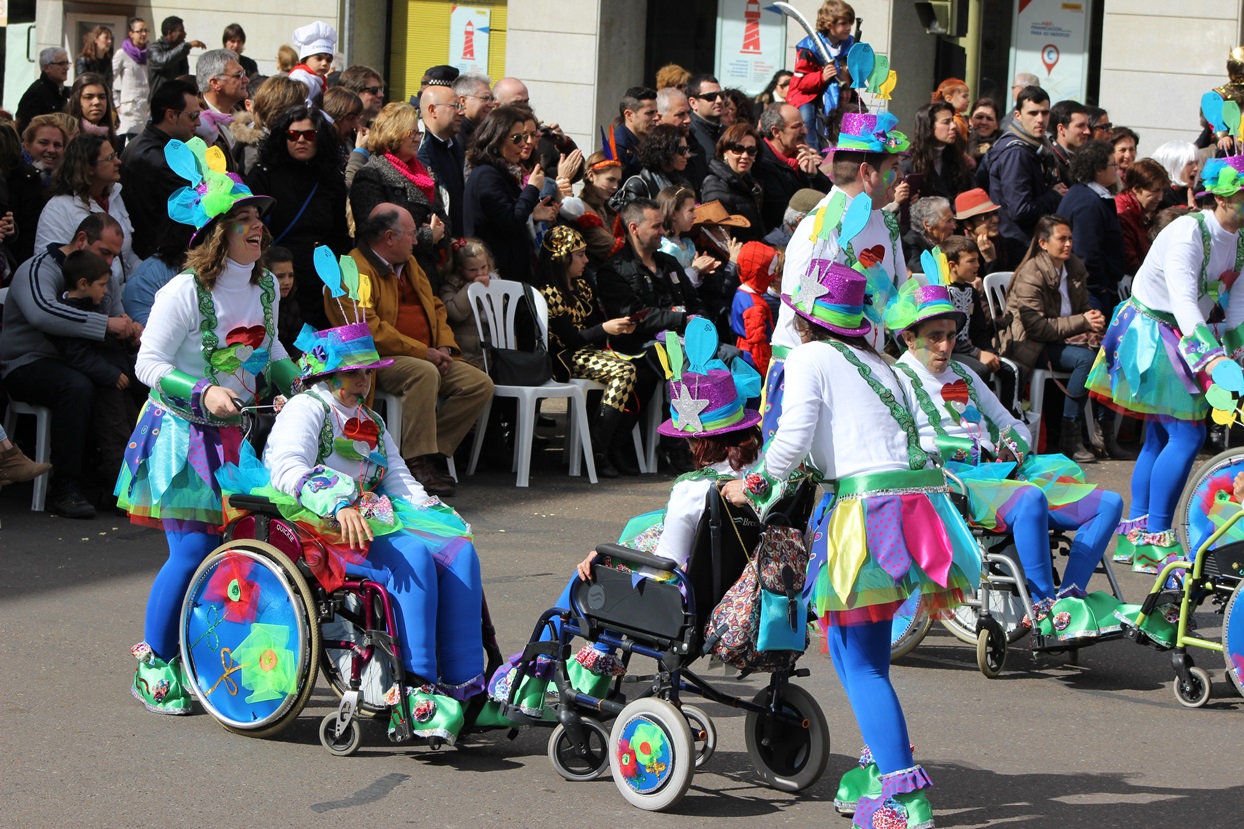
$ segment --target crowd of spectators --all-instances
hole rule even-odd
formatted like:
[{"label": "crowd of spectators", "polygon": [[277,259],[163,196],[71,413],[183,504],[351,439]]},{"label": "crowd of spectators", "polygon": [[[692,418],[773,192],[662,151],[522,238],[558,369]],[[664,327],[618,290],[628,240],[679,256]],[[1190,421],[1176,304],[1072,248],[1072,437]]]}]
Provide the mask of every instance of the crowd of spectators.
[{"label": "crowd of spectators", "polygon": [[[131,18],[119,44],[105,26],[88,32],[76,61],[57,47],[39,53],[39,75],[0,130],[0,236],[4,282],[10,286],[0,338],[0,372],[8,397],[52,409],[53,510],[80,518],[92,513],[90,486],[107,491],[119,460],[114,441],[120,402],[142,399],[130,366],[155,294],[183,265],[190,231],[167,216],[168,197],[186,183],[164,157],[168,142],[202,138],[253,191],[276,199],[265,220],[274,243],[267,264],[280,283],[280,335],[290,352],[300,326],[340,323],[338,308],[325,301],[312,254],[322,244],[375,277],[375,307],[366,314],[381,353],[399,361],[379,374],[379,389],[402,399],[401,447],[409,467],[430,492],[449,494],[456,485],[445,469],[493,393],[466,293],[470,284],[499,278],[527,283],[546,295],[555,375],[597,379],[607,387],[593,425],[599,469],[606,477],[635,471],[623,439],[656,385],[653,336],[707,314],[722,332],[724,356],[767,354],[755,327],[732,331],[731,308],[777,308],[777,296],[752,271],[778,260],[796,226],[832,188],[832,167],[816,147],[832,146],[842,111],[858,105],[834,62],[797,90],[798,73],[780,69],[755,99],[723,87],[713,75],[670,65],[623,94],[602,146],[586,156],[556,123],[555,101],[533,101],[525,83],[432,66],[410,102],[390,102],[382,72],[360,64],[332,72],[336,33],[323,22],[299,30],[272,77],[259,76],[240,25],[227,26],[218,49],[188,38],[183,20],[169,16],[156,34],[142,18]],[[1195,209],[1201,152],[1191,142],[1170,142],[1137,159],[1138,134],[1111,123],[1106,110],[1073,101],[1053,102],[1034,76],[1020,74],[1007,101],[972,97],[967,84],[953,77],[938,84],[907,128],[912,139],[894,204],[909,272],[920,271],[921,253],[938,246],[948,253],[968,321],[955,354],[987,378],[1006,354],[1027,368],[1048,365],[1071,372],[1065,416],[1075,429],[1084,412],[1082,373],[1125,281],[1142,263],[1165,208]],[[1007,318],[989,319],[979,286],[983,275],[1015,270]],[[826,31],[841,46],[851,43],[839,3]],[[70,278],[103,262],[109,273]],[[1064,446],[1080,461],[1087,451],[1074,441]],[[838,109],[818,112],[834,90]],[[106,356],[84,361],[82,344]],[[608,354],[642,355],[618,365]]]}]

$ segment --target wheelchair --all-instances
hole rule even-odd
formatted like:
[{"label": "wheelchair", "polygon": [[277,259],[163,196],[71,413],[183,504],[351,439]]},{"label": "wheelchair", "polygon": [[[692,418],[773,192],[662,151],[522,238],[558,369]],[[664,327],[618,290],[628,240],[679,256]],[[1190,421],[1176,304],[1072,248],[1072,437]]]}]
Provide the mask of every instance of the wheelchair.
[{"label": "wheelchair", "polygon": [[[1204,706],[1213,692],[1209,672],[1194,664],[1190,649],[1222,653],[1228,678],[1237,691],[1244,696],[1244,598],[1244,524],[1239,523],[1244,511],[1231,501],[1234,476],[1244,470],[1244,449],[1229,450],[1210,459],[1193,473],[1177,505],[1175,529],[1185,550],[1195,550],[1192,560],[1180,559],[1164,564],[1142,604],[1135,625],[1124,626],[1127,638],[1169,653],[1175,674],[1171,688],[1179,704],[1192,708]],[[1216,642],[1196,634],[1192,616],[1206,600],[1211,600],[1215,613],[1223,615],[1221,638]],[[1178,613],[1165,616],[1175,626],[1174,635],[1168,639],[1145,632],[1145,619],[1167,607],[1178,606]]]},{"label": "wheelchair", "polygon": [[[788,660],[750,700],[720,690],[691,667],[712,647],[704,632],[712,610],[739,577],[764,528],[752,510],[727,504],[716,486],[708,494],[685,572],[670,560],[615,544],[599,544],[591,582],[574,577],[569,608],[552,608],[542,614],[519,660],[501,713],[512,720],[554,727],[548,746],[549,759],[560,776],[573,781],[596,779],[609,771],[624,800],[643,810],[664,810],[677,804],[688,790],[695,770],[709,760],[717,744],[716,729],[706,711],[683,702],[684,693],[745,710],[746,752],[767,786],[794,793],[813,785],[823,774],[831,748],[827,720],[813,696],[789,680],[809,676],[811,671],[794,666],[802,651],[789,652]],[[572,686],[567,670],[574,638],[618,652],[626,670],[635,655],[656,661],[655,674],[614,676],[600,697],[585,693]],[[515,699],[523,677],[550,676],[556,694],[555,715],[531,716]],[[808,482],[775,509],[793,526],[805,526],[816,499],[816,486]],[[641,686],[628,696],[622,692],[627,684]],[[642,567],[656,577],[635,577]]]},{"label": "wheelchair", "polygon": [[[315,575],[328,555],[319,541],[299,532],[265,497],[231,495],[231,507],[247,512],[225,527],[223,544],[206,557],[194,574],[184,600],[180,624],[180,645],[190,688],[208,714],[233,733],[262,738],[278,735],[296,720],[314,690],[318,669],[341,700],[336,710],[319,722],[319,741],[332,755],[350,756],[362,745],[361,719],[390,717],[398,707],[401,714],[389,736],[393,743],[413,740],[408,696],[403,693],[386,703],[386,691],[395,684],[405,687],[394,608],[385,587],[368,579],[347,577],[337,589],[327,590]],[[489,672],[501,663],[501,657],[485,601],[482,619]],[[429,747],[440,748],[440,741],[431,737]]]},{"label": "wheelchair", "polygon": [[[940,624],[957,639],[975,647],[978,670],[988,678],[997,678],[1003,671],[1010,646],[1031,632],[1033,653],[1067,653],[1070,665],[1078,664],[1079,650],[1094,643],[1122,638],[1123,631],[1111,631],[1091,640],[1065,641],[1033,632],[1028,617],[1033,604],[1012,535],[972,527],[981,552],[981,576],[977,588]],[[933,620],[923,606],[919,594],[914,594],[900,609],[893,622],[891,658],[898,659],[913,651],[927,635]],[[968,515],[966,486],[952,472],[942,469],[948,480],[958,491],[950,494],[966,521]],[[1050,531],[1051,556],[1055,562],[1069,553],[1070,539],[1064,532]],[[1115,597],[1123,603],[1123,595],[1108,557],[1104,557],[1093,574],[1105,576]],[[1054,567],[1054,584],[1060,585],[1059,568]]]}]

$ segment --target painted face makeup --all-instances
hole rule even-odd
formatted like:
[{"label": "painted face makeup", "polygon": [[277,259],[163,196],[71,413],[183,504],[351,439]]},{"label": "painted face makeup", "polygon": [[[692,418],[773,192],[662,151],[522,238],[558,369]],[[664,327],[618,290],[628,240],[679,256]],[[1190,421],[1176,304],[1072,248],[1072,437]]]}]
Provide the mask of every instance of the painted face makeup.
[{"label": "painted face makeup", "polygon": [[882,174],[881,179],[883,188],[888,189],[896,183],[898,176],[897,168],[891,167]]}]

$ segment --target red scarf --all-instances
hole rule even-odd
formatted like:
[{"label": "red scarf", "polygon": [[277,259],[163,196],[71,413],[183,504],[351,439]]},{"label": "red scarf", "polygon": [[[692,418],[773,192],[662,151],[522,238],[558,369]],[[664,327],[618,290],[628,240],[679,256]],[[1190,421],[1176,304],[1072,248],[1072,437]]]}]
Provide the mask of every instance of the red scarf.
[{"label": "red scarf", "polygon": [[798,164],[797,158],[788,157],[781,153],[774,145],[771,140],[766,138],[765,141],[766,143],[777,158],[783,161],[794,170],[797,172],[802,172]]},{"label": "red scarf", "polygon": [[424,166],[415,158],[411,158],[411,165],[408,165],[395,155],[386,152],[384,156],[395,169],[424,193],[429,205],[435,205],[435,182]]}]

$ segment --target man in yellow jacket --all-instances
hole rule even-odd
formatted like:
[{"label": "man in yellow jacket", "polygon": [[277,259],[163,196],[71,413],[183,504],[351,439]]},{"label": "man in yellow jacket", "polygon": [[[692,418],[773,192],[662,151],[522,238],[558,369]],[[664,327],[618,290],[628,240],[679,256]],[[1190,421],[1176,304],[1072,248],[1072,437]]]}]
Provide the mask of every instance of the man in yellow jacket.
[{"label": "man in yellow jacket", "polygon": [[[412,255],[417,228],[409,212],[399,205],[384,203],[376,206],[358,229],[359,246],[350,252],[360,273],[371,276],[373,307],[363,309],[380,356],[394,359],[393,365],[377,371],[377,387],[402,399],[402,423],[389,426],[400,431],[401,452],[412,474],[430,494],[449,496],[455,493],[454,481],[443,469],[444,458],[452,455],[493,395],[494,384],[487,375],[462,359],[442,302],[437,298],[427,277]],[[325,308],[333,326],[346,324],[339,303],[326,297]]]}]

